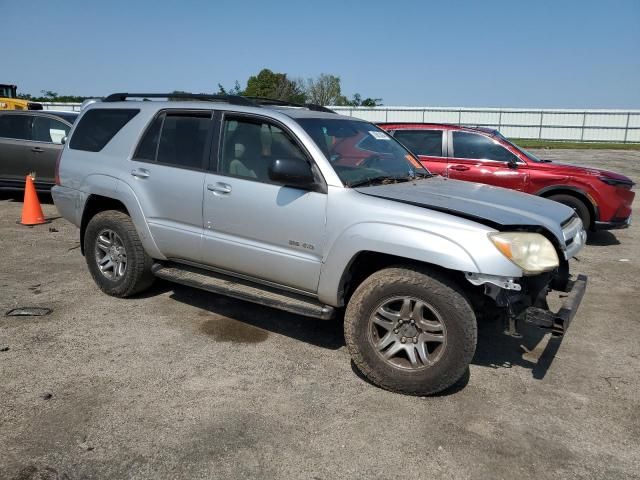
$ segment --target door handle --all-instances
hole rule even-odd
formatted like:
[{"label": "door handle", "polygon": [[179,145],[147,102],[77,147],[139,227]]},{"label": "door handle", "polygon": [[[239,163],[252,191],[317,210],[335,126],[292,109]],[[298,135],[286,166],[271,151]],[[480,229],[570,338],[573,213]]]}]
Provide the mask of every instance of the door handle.
[{"label": "door handle", "polygon": [[225,183],[219,182],[218,182],[214,184],[207,184],[207,189],[215,193],[222,194],[226,194],[231,193],[232,189],[231,185]]},{"label": "door handle", "polygon": [[460,171],[465,171],[469,170],[469,167],[464,165],[453,165],[449,167],[451,170]]},{"label": "door handle", "polygon": [[35,153],[42,153],[44,150],[42,148],[38,147],[34,147],[30,149],[32,150],[31,151]]},{"label": "door handle", "polygon": [[135,169],[131,171],[131,175],[138,178],[148,178],[150,175],[149,171],[145,169]]}]

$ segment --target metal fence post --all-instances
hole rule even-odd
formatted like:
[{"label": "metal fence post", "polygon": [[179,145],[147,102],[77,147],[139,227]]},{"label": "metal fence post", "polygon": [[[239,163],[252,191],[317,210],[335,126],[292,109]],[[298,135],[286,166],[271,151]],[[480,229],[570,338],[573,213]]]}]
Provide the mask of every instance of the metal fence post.
[{"label": "metal fence post", "polygon": [[538,139],[542,139],[542,132],[543,122],[544,112],[540,112],[540,117],[539,134]]},{"label": "metal fence post", "polygon": [[581,131],[580,141],[583,141],[584,139],[584,134],[585,128],[587,111],[583,112],[583,117]]},{"label": "metal fence post", "polygon": [[623,143],[626,143],[628,138],[628,134],[629,128],[630,118],[631,112],[627,112],[627,116],[625,130],[624,138]]}]

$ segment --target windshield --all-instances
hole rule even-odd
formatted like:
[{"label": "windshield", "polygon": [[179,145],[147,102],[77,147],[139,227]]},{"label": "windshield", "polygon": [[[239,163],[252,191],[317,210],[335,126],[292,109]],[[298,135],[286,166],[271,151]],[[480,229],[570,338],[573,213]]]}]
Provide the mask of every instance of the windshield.
[{"label": "windshield", "polygon": [[63,119],[72,124],[76,121],[79,115],[76,113],[54,113],[54,115]]},{"label": "windshield", "polygon": [[546,161],[538,158],[538,157],[531,153],[518,146],[499,133],[496,136],[500,137],[501,139],[510,145],[516,148],[521,152],[529,159],[534,162],[538,162],[543,163]]},{"label": "windshield", "polygon": [[13,86],[7,85],[4,85],[0,86],[0,97],[9,98],[15,98],[15,90]]},{"label": "windshield", "polygon": [[346,186],[354,186],[377,181],[394,181],[405,180],[417,176],[431,176],[428,172],[413,155],[387,133],[375,126],[364,121],[341,119],[311,118],[313,119],[297,119],[298,122],[311,137],[330,162],[339,177]]}]

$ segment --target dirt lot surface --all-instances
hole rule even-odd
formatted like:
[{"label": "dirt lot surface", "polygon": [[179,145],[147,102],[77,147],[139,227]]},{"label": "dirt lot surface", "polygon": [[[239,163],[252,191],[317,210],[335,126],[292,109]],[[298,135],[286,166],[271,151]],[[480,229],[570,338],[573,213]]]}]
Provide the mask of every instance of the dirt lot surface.
[{"label": "dirt lot surface", "polygon": [[[439,397],[409,397],[383,391],[367,383],[353,371],[344,343],[341,323],[312,320],[159,281],[148,294],[122,301],[101,294],[91,279],[79,250],[77,229],[62,219],[32,228],[15,225],[23,205],[5,194],[0,201],[0,427],[0,479],[157,478],[290,478],[294,479],[379,478],[607,478],[637,478],[640,473],[640,294],[640,227],[594,235],[572,270],[589,274],[589,287],[577,317],[552,362],[550,352],[541,355],[549,339],[532,329],[522,341],[502,336],[498,325],[481,324],[478,350],[467,380]],[[546,151],[541,155],[556,160],[580,159],[581,163],[618,170],[640,182],[640,152]],[[4,312],[19,305],[51,307],[52,314],[40,317],[6,317]],[[46,216],[58,215],[53,205],[45,204]]]}]

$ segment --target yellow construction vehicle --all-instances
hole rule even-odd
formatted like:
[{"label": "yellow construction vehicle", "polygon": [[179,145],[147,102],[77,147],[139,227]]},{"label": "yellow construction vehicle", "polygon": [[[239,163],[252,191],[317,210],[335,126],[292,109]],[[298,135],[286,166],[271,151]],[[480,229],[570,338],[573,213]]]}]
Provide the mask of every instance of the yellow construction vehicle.
[{"label": "yellow construction vehicle", "polygon": [[9,84],[0,84],[0,110],[42,110],[43,108],[42,104],[22,99],[17,99],[17,86]]}]

